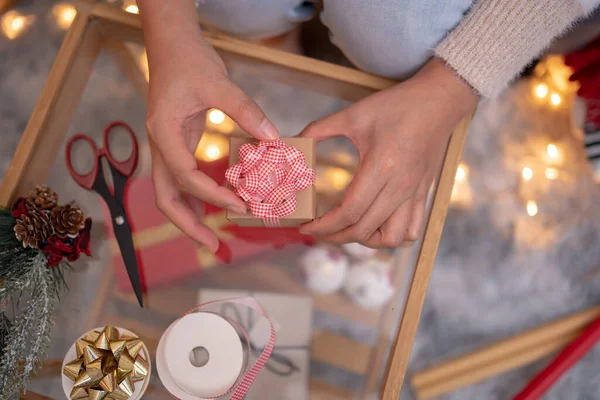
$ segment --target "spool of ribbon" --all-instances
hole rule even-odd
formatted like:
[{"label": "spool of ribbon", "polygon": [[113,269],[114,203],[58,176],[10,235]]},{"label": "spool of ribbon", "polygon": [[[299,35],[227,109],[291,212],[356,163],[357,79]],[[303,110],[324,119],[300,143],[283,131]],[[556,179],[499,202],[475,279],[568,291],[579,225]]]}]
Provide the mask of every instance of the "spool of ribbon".
[{"label": "spool of ribbon", "polygon": [[[242,297],[204,303],[190,310],[178,320],[174,322],[164,334],[159,343],[157,353],[157,370],[165,387],[175,398],[184,400],[189,399],[215,399],[230,395],[229,400],[242,400],[250,388],[254,380],[270,358],[274,347],[276,334],[273,324],[260,304],[250,297]],[[247,348],[245,360],[245,366],[233,384],[223,393],[201,397],[181,386],[173,376],[176,371],[170,370],[168,357],[178,356],[165,351],[165,344],[168,340],[169,332],[183,319],[193,313],[205,313],[217,316],[228,322],[239,334],[244,339]],[[254,310],[269,323],[270,331],[268,340],[252,366],[250,366],[253,353],[248,334],[244,328],[235,320],[219,313],[209,310],[212,305],[221,305],[227,303],[241,305]],[[211,326],[202,326],[203,329],[211,330]],[[212,358],[209,351],[209,363]],[[187,357],[187,353],[182,355]]]},{"label": "spool of ribbon", "polygon": [[263,219],[265,226],[272,227],[279,227],[279,218],[292,214],[296,209],[296,192],[307,188],[315,183],[315,172],[306,165],[304,154],[293,146],[288,146],[281,139],[272,141],[260,141],[257,146],[250,143],[243,144],[239,150],[239,162],[228,169],[225,174],[227,181],[234,187],[234,192],[244,200],[249,206],[250,210],[255,217]]}]

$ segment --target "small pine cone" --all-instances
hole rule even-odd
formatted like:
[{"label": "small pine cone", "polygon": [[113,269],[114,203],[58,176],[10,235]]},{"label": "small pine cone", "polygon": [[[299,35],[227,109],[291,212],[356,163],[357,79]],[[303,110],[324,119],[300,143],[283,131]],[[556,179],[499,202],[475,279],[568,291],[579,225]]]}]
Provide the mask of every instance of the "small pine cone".
[{"label": "small pine cone", "polygon": [[35,190],[31,192],[29,197],[35,204],[39,208],[43,210],[50,210],[56,207],[58,199],[58,195],[53,191],[46,185],[38,185]]},{"label": "small pine cone", "polygon": [[29,246],[33,248],[37,248],[39,243],[47,240],[52,233],[52,229],[48,215],[43,211],[33,206],[29,206],[27,214],[23,214],[18,220],[14,228],[15,234],[18,240],[22,241],[24,247]]},{"label": "small pine cone", "polygon": [[76,235],[85,227],[85,216],[79,207],[74,204],[67,204],[64,206],[58,206],[52,209],[51,214],[51,220],[52,226],[59,237],[63,238],[67,236],[67,234]]}]

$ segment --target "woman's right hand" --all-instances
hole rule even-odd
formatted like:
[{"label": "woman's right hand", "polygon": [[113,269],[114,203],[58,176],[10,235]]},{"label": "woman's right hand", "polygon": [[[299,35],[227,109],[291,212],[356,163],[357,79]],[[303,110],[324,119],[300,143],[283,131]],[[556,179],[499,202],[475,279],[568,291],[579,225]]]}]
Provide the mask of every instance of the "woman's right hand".
[{"label": "woman's right hand", "polygon": [[[164,29],[159,29],[164,20],[165,12],[173,12],[172,4],[160,14],[161,2],[139,1],[146,40],[150,74],[150,82],[147,115],[147,127],[152,157],[152,173],[157,206],[174,225],[191,238],[215,252],[218,248],[218,238],[201,220],[199,199],[236,212],[246,212],[246,206],[239,197],[198,170],[194,152],[204,130],[206,110],[217,107],[234,120],[245,132],[258,139],[265,140],[276,139],[279,135],[277,130],[257,104],[230,80],[223,62],[212,48],[202,37],[195,16],[190,24],[187,17],[182,21],[183,15],[174,15],[177,22]],[[179,9],[181,13],[186,14],[185,9]]]}]

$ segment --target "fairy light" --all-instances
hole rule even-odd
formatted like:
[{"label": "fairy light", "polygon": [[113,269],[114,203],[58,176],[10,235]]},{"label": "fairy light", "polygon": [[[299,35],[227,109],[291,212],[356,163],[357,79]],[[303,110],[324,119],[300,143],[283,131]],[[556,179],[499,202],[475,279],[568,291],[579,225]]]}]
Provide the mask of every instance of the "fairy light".
[{"label": "fairy light", "polygon": [[472,191],[470,186],[467,180],[469,172],[468,166],[461,162],[457,168],[456,172],[454,185],[452,189],[451,198],[451,203],[461,206],[469,206],[472,201]]},{"label": "fairy light", "polygon": [[70,4],[66,3],[59,3],[54,5],[52,9],[52,13],[56,20],[57,26],[62,29],[68,29],[72,23],[76,15],[76,11],[74,7]]},{"label": "fairy light", "polygon": [[551,103],[555,106],[556,106],[560,105],[561,101],[561,97],[559,94],[555,93],[553,93],[552,95],[551,93],[550,99]]},{"label": "fairy light", "polygon": [[529,167],[524,167],[522,171],[522,176],[525,181],[528,181],[532,179],[533,175],[533,170]]},{"label": "fairy light", "polygon": [[346,170],[342,168],[333,167],[326,170],[327,181],[334,189],[339,191],[345,189],[351,179],[351,174]]},{"label": "fairy light", "polygon": [[149,69],[147,55],[146,51],[143,51],[140,55],[139,61],[140,67],[147,81],[149,81]]},{"label": "fairy light", "polygon": [[208,117],[210,122],[216,125],[218,125],[224,122],[225,120],[225,115],[222,111],[217,109],[212,109],[209,113]]},{"label": "fairy light", "polygon": [[545,174],[546,178],[550,180],[554,180],[557,179],[558,175],[558,170],[555,168],[550,168],[550,167],[545,169]]},{"label": "fairy light", "polygon": [[538,207],[535,201],[531,200],[527,202],[526,207],[526,208],[528,215],[533,217],[534,216],[538,213]]},{"label": "fairy light", "polygon": [[133,4],[126,6],[125,11],[129,13],[136,14],[140,13],[139,12],[139,9],[137,5]]},{"label": "fairy light", "polygon": [[460,164],[457,169],[455,178],[457,182],[458,181],[463,181],[467,178],[468,172],[468,168],[466,165],[462,164]]},{"label": "fairy light", "polygon": [[546,97],[549,91],[549,86],[543,83],[541,83],[537,85],[535,89],[536,96],[542,99]]},{"label": "fairy light", "polygon": [[6,37],[10,40],[14,39],[24,32],[27,27],[32,24],[35,19],[35,16],[25,16],[15,11],[10,11],[5,13],[2,17],[0,21],[0,26],[2,31]]},{"label": "fairy light", "polygon": [[195,158],[200,161],[209,162],[215,161],[223,157],[228,154],[228,139],[222,135],[206,132],[204,132],[200,141],[195,151]]},{"label": "fairy light", "polygon": [[559,151],[556,145],[551,143],[547,145],[547,152],[548,156],[552,159],[557,159],[559,156]]},{"label": "fairy light", "polygon": [[208,159],[213,160],[214,160],[218,159],[221,155],[221,150],[215,145],[210,145],[206,147],[205,153]]}]

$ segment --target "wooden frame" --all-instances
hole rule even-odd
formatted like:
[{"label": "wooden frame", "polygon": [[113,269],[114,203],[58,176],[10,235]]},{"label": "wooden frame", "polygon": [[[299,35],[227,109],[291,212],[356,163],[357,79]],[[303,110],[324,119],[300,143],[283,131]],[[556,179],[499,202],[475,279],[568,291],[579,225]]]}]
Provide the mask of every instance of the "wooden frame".
[{"label": "wooden frame", "polygon": [[[26,193],[37,183],[45,181],[74,113],[101,47],[117,57],[118,63],[142,94],[147,89],[130,60],[117,54],[123,54],[123,41],[143,42],[140,17],[88,0],[77,2],[77,14],[59,52],[0,188],[0,206],[9,206],[18,195]],[[403,383],[429,280],[447,212],[456,171],[461,157],[470,118],[466,118],[458,124],[449,141],[442,168],[438,177],[424,234],[417,253],[416,264],[400,324],[393,343],[380,393],[383,400],[398,400]],[[206,38],[220,54],[226,63],[242,58],[245,64],[260,69],[259,74],[270,79],[308,88],[314,91],[353,101],[360,99],[372,93],[392,86],[396,82],[352,69],[269,48],[213,33],[205,33]],[[378,346],[377,362],[384,359],[386,346]]]}]

